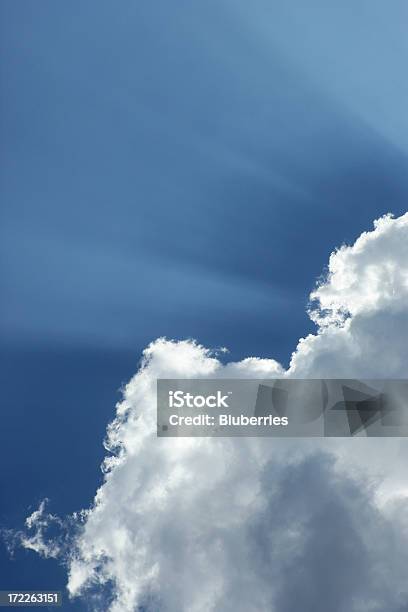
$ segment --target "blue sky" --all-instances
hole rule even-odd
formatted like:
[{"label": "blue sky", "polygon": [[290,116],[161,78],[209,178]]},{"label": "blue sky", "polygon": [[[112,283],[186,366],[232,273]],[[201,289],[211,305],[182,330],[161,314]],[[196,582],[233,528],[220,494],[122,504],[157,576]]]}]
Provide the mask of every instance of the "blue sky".
[{"label": "blue sky", "polygon": [[[5,0],[1,3],[1,128],[2,360],[4,417],[1,433],[1,489],[8,492],[0,510],[2,524],[18,525],[30,505],[46,495],[60,514],[86,505],[96,488],[104,428],[111,417],[120,386],[135,371],[142,347],[162,334],[172,338],[193,337],[207,346],[227,346],[233,359],[251,355],[277,358],[286,364],[298,338],[313,329],[305,312],[308,295],[334,247],[353,240],[377,217],[390,211],[398,215],[406,210],[407,195],[408,105],[406,24],[408,9],[406,2],[350,1],[335,3],[319,0],[291,5],[281,2],[120,2]],[[8,582],[1,588],[30,586],[19,579],[20,568],[30,567],[32,584],[45,584],[49,572],[64,584],[58,568],[19,552],[13,565],[4,560]]]}]

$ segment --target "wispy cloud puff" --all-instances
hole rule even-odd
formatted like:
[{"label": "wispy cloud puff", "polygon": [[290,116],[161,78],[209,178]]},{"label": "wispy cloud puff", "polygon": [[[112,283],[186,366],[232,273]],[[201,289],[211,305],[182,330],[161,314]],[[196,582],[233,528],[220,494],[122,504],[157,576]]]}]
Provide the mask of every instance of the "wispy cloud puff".
[{"label": "wispy cloud puff", "polygon": [[[331,255],[328,276],[313,292],[314,308],[311,315],[318,325],[317,333],[299,341],[287,372],[273,359],[251,358],[224,366],[214,353],[192,341],[157,340],[145,350],[141,368],[126,386],[115,420],[108,427],[106,446],[109,452],[104,464],[105,478],[90,509],[81,515],[83,524],[69,555],[68,589],[73,596],[84,595],[89,590],[113,584],[109,612],[130,612],[138,609],[199,612],[216,611],[279,611],[327,612],[400,611],[408,606],[408,593],[404,571],[407,561],[407,514],[408,482],[403,466],[408,454],[407,443],[396,439],[299,440],[252,438],[156,438],[155,387],[157,377],[334,377],[406,377],[408,317],[408,214],[396,219],[385,217],[376,222],[374,230],[364,234],[351,246],[344,246]],[[42,521],[42,513],[31,517],[31,528]]]},{"label": "wispy cloud puff", "polygon": [[58,532],[62,532],[69,521],[64,521],[57,516],[47,512],[46,507],[49,500],[45,498],[40,504],[37,510],[33,511],[25,520],[25,530],[18,531],[8,530],[2,530],[1,534],[5,542],[9,552],[13,555],[15,548],[20,546],[33,551],[46,558],[58,558],[63,555],[64,547],[60,537],[55,538],[55,530],[51,536],[52,528],[56,527]]}]

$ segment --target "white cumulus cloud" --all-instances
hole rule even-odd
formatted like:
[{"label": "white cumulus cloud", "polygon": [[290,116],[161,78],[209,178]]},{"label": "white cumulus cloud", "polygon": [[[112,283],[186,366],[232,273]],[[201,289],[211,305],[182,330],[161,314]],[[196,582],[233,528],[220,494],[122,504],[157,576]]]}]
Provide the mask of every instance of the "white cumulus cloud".
[{"label": "white cumulus cloud", "polygon": [[104,463],[105,478],[90,509],[82,516],[83,524],[69,557],[68,589],[73,597],[111,585],[110,612],[131,612],[140,609],[174,612],[265,612],[328,612],[399,611],[408,610],[408,589],[406,585],[408,476],[404,475],[408,452],[405,440],[391,439],[298,440],[253,438],[156,438],[156,378],[309,377],[407,377],[408,346],[408,214],[396,219],[387,216],[376,222],[373,231],[362,234],[353,246],[343,246],[331,255],[328,275],[312,294],[312,317],[317,323],[317,333],[300,340],[286,373],[274,359],[251,358],[224,366],[212,352],[193,341],[157,340],[145,350],[141,368],[126,386],[115,420],[109,425],[106,443],[109,453]]}]

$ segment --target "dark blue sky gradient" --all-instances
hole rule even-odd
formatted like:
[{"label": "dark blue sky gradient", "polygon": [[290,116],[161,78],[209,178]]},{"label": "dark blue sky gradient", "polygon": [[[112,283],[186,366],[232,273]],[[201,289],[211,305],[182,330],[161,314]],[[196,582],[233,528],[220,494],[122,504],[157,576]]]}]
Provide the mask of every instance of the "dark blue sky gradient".
[{"label": "dark blue sky gradient", "polygon": [[[405,30],[408,13],[406,2],[348,1],[336,5],[318,0],[306,3],[256,2],[108,1],[2,0],[0,11],[1,127],[0,164],[2,275],[1,337],[3,427],[1,431],[1,524],[16,527],[40,498],[51,497],[51,511],[63,514],[89,504],[98,482],[104,430],[113,413],[118,387],[134,373],[144,345],[162,334],[174,338],[194,337],[209,347],[227,346],[233,359],[253,355],[278,358],[286,365],[299,337],[313,330],[305,312],[307,297],[333,249],[370,228],[373,219],[389,211],[398,215],[407,209],[408,86],[405,78],[408,50]],[[2,556],[1,588],[30,586],[19,569],[30,566],[30,583],[47,587],[48,571],[58,583],[64,572],[28,553],[18,553],[13,566]]]}]

